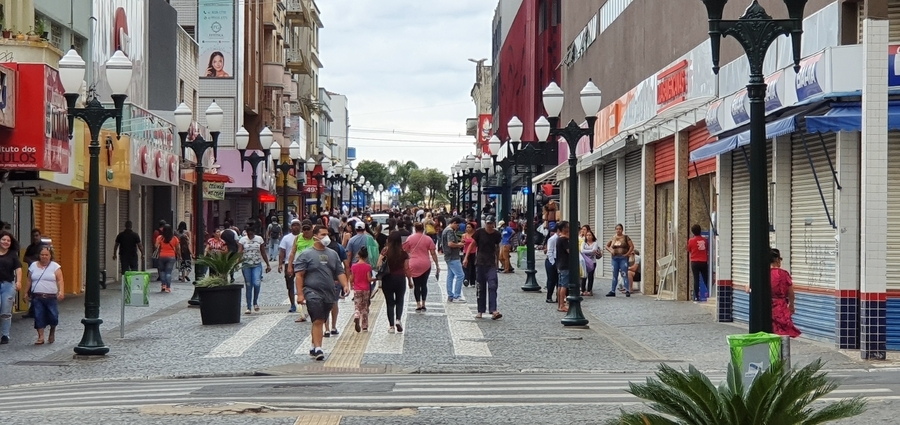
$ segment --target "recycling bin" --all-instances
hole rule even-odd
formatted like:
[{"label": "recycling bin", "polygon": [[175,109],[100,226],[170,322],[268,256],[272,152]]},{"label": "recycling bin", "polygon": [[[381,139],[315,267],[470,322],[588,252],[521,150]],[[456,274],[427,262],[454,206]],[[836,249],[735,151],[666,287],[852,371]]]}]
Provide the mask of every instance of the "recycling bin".
[{"label": "recycling bin", "polygon": [[731,361],[739,367],[740,375],[745,389],[749,387],[757,376],[769,368],[771,364],[778,361],[782,354],[782,339],[779,335],[763,332],[752,334],[729,335],[726,337],[730,348]]}]

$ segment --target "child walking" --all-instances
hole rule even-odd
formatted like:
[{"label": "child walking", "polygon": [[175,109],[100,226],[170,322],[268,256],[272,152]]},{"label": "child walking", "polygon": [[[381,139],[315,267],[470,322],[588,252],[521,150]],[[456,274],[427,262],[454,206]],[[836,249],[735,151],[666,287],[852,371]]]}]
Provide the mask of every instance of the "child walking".
[{"label": "child walking", "polygon": [[364,246],[359,249],[357,254],[358,258],[357,262],[351,266],[351,272],[353,285],[355,310],[354,314],[355,332],[368,331],[368,323],[371,292],[371,283],[376,280],[373,276],[372,267],[368,262],[368,248]]}]

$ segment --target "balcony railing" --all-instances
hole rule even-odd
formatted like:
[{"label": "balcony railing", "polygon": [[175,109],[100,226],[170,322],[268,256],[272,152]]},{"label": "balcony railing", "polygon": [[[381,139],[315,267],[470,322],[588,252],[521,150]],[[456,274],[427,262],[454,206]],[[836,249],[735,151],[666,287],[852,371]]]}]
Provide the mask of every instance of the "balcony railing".
[{"label": "balcony railing", "polygon": [[283,0],[283,5],[284,3],[286,17],[293,20],[297,24],[303,26],[308,26],[311,24],[310,11],[304,0]]},{"label": "balcony railing", "polygon": [[305,52],[298,48],[285,49],[285,59],[287,68],[293,72],[304,74],[311,74],[311,68],[309,59]]}]

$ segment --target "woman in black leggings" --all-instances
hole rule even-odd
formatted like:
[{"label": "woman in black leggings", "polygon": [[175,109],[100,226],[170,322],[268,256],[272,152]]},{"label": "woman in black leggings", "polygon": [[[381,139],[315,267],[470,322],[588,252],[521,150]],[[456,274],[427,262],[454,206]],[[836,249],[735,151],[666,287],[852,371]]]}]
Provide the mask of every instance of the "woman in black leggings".
[{"label": "woman in black leggings", "polygon": [[388,321],[390,326],[389,333],[403,333],[401,322],[402,314],[404,309],[406,286],[413,287],[413,282],[409,270],[409,255],[402,249],[401,232],[395,231],[388,236],[387,245],[380,255],[377,268],[380,268],[383,262],[387,262],[389,271],[382,281],[382,291],[386,301]]},{"label": "woman in black leggings", "polygon": [[418,221],[414,226],[415,233],[406,240],[403,244],[403,248],[409,255],[410,269],[409,273],[413,276],[414,290],[414,296],[417,304],[416,313],[426,311],[426,301],[428,289],[428,280],[431,269],[432,259],[438,274],[440,270],[436,252],[436,247],[433,241],[425,232],[425,226]]}]

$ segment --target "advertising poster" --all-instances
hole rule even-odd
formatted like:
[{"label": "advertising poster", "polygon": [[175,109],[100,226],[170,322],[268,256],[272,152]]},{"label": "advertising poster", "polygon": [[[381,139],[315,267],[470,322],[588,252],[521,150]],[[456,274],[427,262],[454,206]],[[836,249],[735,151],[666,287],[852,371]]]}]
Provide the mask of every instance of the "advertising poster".
[{"label": "advertising poster", "polygon": [[[144,0],[92,0],[94,24],[90,61],[94,69],[94,76],[105,76],[105,65],[108,60],[117,50],[121,50],[133,63],[132,79],[127,92],[128,97],[127,101],[139,105],[146,105],[147,99],[146,78],[146,65],[144,58],[146,40],[144,36],[147,25],[148,11],[148,3]],[[100,99],[108,99],[111,93],[108,84],[102,83],[96,86]]]},{"label": "advertising poster", "polygon": [[488,114],[481,114],[479,118],[478,130],[479,144],[482,148],[482,151],[491,153],[489,145],[490,140],[493,135],[492,124],[492,115]]},{"label": "advertising poster", "polygon": [[196,35],[199,48],[199,59],[198,70],[200,78],[233,78],[235,57],[234,50],[234,0],[198,0],[198,21],[196,29]]}]

